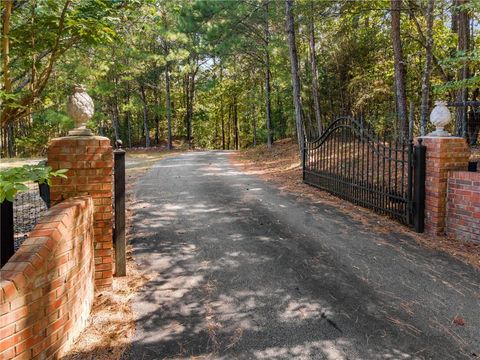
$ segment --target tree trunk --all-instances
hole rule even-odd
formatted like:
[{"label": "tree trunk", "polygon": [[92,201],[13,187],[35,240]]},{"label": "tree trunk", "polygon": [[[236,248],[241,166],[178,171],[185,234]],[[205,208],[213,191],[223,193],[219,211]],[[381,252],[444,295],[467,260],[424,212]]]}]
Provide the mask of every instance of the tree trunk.
[{"label": "tree trunk", "polygon": [[160,141],[160,133],[159,135],[160,129],[160,119],[158,113],[155,113],[155,119],[154,117],[155,125],[155,145],[158,146]]},{"label": "tree trunk", "polygon": [[400,126],[400,130],[404,138],[408,138],[407,106],[405,84],[405,66],[403,58],[402,42],[401,41],[400,28],[401,6],[402,0],[391,0],[391,34],[394,56],[395,89],[397,109],[397,114]]},{"label": "tree trunk", "polygon": [[422,79],[422,83],[421,90],[422,88],[421,109],[421,127],[420,131],[422,137],[426,135],[426,129],[429,110],[429,98],[431,86],[430,82],[430,78],[432,69],[432,58],[433,38],[434,4],[435,0],[428,0],[426,15],[427,24],[426,35],[426,58],[424,71]]},{"label": "tree trunk", "polygon": [[[116,148],[118,141],[120,141],[119,121],[118,98],[118,77],[116,64],[112,70],[110,82],[114,84],[114,88],[111,95],[112,95],[109,102],[110,104],[110,108],[112,116],[112,125],[115,141],[114,145]],[[115,49],[113,46],[112,51],[112,59],[116,59]]]},{"label": "tree trunk", "polygon": [[[457,16],[458,41],[457,48],[458,51],[464,53],[468,52],[470,45],[470,32],[469,30],[470,26],[469,15],[466,9],[459,9]],[[466,124],[467,120],[467,107],[462,106],[457,108],[456,115],[456,136],[467,137],[467,128]],[[462,81],[469,78],[469,69],[467,61],[464,61],[457,73],[457,81]],[[456,102],[463,102],[467,101],[467,89],[464,84],[456,93]],[[456,5],[461,6],[467,4],[470,0],[456,0]]]},{"label": "tree trunk", "polygon": [[238,110],[237,101],[236,97],[234,97],[233,114],[234,125],[235,145],[235,149],[238,150],[240,145],[239,142],[239,135],[238,116]]},{"label": "tree trunk", "polygon": [[192,134],[193,112],[193,106],[195,91],[195,85],[196,75],[199,68],[198,65],[198,59],[194,59],[196,68],[192,71],[185,75],[184,79],[185,87],[184,91],[186,112],[185,115],[185,122],[187,139],[189,148],[192,148]]},{"label": "tree trunk", "polygon": [[222,150],[225,150],[226,148],[225,129],[224,109],[223,95],[222,94],[221,101],[221,124],[222,142]]},{"label": "tree trunk", "polygon": [[267,53],[266,58],[265,80],[266,96],[266,116],[267,138],[267,144],[268,148],[271,148],[273,143],[273,131],[271,115],[271,96],[270,73],[269,56]]},{"label": "tree trunk", "polygon": [[191,95],[192,91],[191,87],[193,85],[191,81],[190,74],[188,74],[187,77],[187,111],[186,110],[187,118],[187,136],[188,148],[191,149],[192,147],[192,106],[191,102],[192,98]]},{"label": "tree trunk", "polygon": [[214,130],[214,149],[218,149],[219,137],[219,118],[215,117],[214,118],[215,125]]},{"label": "tree trunk", "polygon": [[251,109],[251,113],[253,124],[253,146],[255,147],[257,144],[257,126],[256,109],[256,105],[255,100],[254,102],[252,98],[251,102],[252,106],[250,109]]},{"label": "tree trunk", "polygon": [[451,12],[451,30],[453,33],[457,33],[458,31],[458,23],[457,19],[458,15],[455,10],[457,6],[457,0],[452,0],[452,8],[453,10]]},{"label": "tree trunk", "polygon": [[4,157],[4,146],[5,142],[4,133],[4,127],[0,126],[0,159]]},{"label": "tree trunk", "polygon": [[192,148],[193,144],[192,143],[192,137],[193,115],[193,106],[195,90],[195,82],[196,72],[197,71],[193,72],[189,75],[189,81],[190,83],[188,88],[189,92],[188,93],[189,101],[188,103],[189,105],[187,110],[188,114],[188,129],[187,133],[189,148]]},{"label": "tree trunk", "polygon": [[114,131],[115,143],[115,145],[119,139],[120,141],[119,130],[119,122],[118,115],[119,117],[118,111],[117,102],[116,98],[113,98],[111,104],[112,123],[113,131]]},{"label": "tree trunk", "polygon": [[[12,10],[13,1],[2,1],[3,5],[2,30],[2,44],[1,53],[2,57],[3,77],[3,88],[4,92],[8,94],[12,91],[12,86],[10,70],[10,40],[9,36],[10,26],[10,21]],[[2,106],[5,110],[1,112],[2,118],[0,119],[0,123],[2,126],[8,123],[10,119],[5,116],[4,115],[8,106],[9,101],[4,101]]]},{"label": "tree trunk", "polygon": [[160,104],[160,100],[158,96],[158,93],[155,89],[155,103],[157,108],[155,112],[155,145],[158,146],[160,141],[160,117],[158,111],[159,113]]},{"label": "tree trunk", "polygon": [[127,131],[127,137],[128,147],[131,148],[132,146],[132,135],[131,126],[130,113],[128,110],[125,114],[125,119]]},{"label": "tree trunk", "polygon": [[230,103],[229,108],[228,114],[227,131],[227,149],[230,150],[231,131],[232,111],[232,106]]},{"label": "tree trunk", "polygon": [[267,139],[267,147],[271,149],[273,142],[272,122],[271,115],[271,96],[270,73],[270,65],[269,44],[270,40],[269,19],[269,0],[264,0],[264,9],[265,31],[265,82],[266,104],[266,117]]},{"label": "tree trunk", "polygon": [[7,141],[8,157],[11,158],[15,157],[14,135],[13,126],[14,124],[11,122],[9,122],[7,126]]},{"label": "tree trunk", "polygon": [[313,1],[311,1],[311,11],[312,11],[310,19],[310,40],[309,44],[310,48],[310,60],[312,76],[312,93],[314,110],[315,116],[318,132],[318,137],[323,131],[323,127],[321,121],[321,117],[319,99],[318,89],[317,68],[316,60],[315,39],[315,33],[313,11]]},{"label": "tree trunk", "polygon": [[185,110],[184,118],[185,134],[188,144],[189,142],[189,94],[188,96],[189,92],[188,88],[189,86],[188,74],[183,75],[183,98]]},{"label": "tree trunk", "polygon": [[[223,92],[220,96],[220,115],[221,125],[222,145],[222,150],[225,150],[225,134],[224,109],[224,99]],[[223,66],[224,65],[220,64],[220,73],[219,78],[221,83],[223,79]]]},{"label": "tree trunk", "polygon": [[278,129],[279,134],[282,138],[285,137],[287,125],[286,122],[286,118],[283,110],[284,108],[280,89],[277,83],[276,90],[276,100],[278,112],[279,119],[278,123],[279,125],[277,131]]},{"label": "tree trunk", "polygon": [[5,92],[10,92],[11,90],[10,62],[10,40],[9,36],[10,24],[10,17],[11,19],[13,1],[2,1],[3,5],[2,33],[2,49],[3,81],[4,82],[3,87]]},{"label": "tree trunk", "polygon": [[33,92],[34,88],[33,89],[33,85],[36,81],[37,70],[36,67],[37,58],[36,49],[36,38],[35,23],[36,15],[35,17],[36,12],[37,4],[35,0],[31,5],[31,19],[30,24],[32,28],[31,29],[31,35],[30,33],[31,41],[31,82],[29,88],[29,90]]},{"label": "tree trunk", "polygon": [[149,129],[148,126],[148,113],[147,102],[146,98],[145,89],[143,85],[141,85],[140,88],[140,93],[143,104],[143,123],[144,127],[145,143],[145,147],[148,148],[150,147]]},{"label": "tree trunk", "polygon": [[[131,125],[131,121],[130,117],[131,115],[129,110],[128,109],[125,113],[125,122],[124,129],[125,127],[127,132],[126,136],[128,144],[128,147],[131,148],[132,146],[132,136]],[[128,81],[126,85],[125,104],[127,105],[129,104],[130,98],[130,85]]]},{"label": "tree trunk", "polygon": [[165,69],[165,78],[166,94],[166,98],[167,120],[167,128],[168,133],[167,138],[167,148],[168,150],[172,150],[172,118],[171,103],[170,84],[169,67],[169,63],[167,62]]},{"label": "tree trunk", "polygon": [[115,106],[114,111],[115,109],[116,120],[117,132],[118,140],[122,141],[121,131],[120,118],[120,113],[117,98],[115,101]]},{"label": "tree trunk", "polygon": [[292,9],[294,0],[285,0],[286,14],[286,26],[290,55],[291,67],[291,71],[293,91],[293,96],[295,111],[295,118],[297,138],[299,149],[299,155],[303,166],[303,158],[304,138],[302,116],[302,110],[300,86],[300,80],[299,76],[297,52],[295,40],[294,19]]}]

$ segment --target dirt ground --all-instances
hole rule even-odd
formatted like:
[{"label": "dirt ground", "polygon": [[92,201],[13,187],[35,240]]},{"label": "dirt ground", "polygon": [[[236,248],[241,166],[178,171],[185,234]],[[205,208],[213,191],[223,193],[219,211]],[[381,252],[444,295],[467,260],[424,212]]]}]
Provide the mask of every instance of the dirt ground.
[{"label": "dirt ground", "polygon": [[368,210],[336,197],[326,192],[310,186],[303,183],[299,159],[298,146],[291,138],[276,142],[270,150],[265,145],[235,153],[231,158],[233,163],[244,171],[255,174],[268,181],[274,182],[281,190],[314,200],[324,202],[335,206],[347,214],[378,232],[390,232],[392,228],[397,232],[402,232],[412,237],[423,247],[444,251],[480,269],[480,245],[445,237],[434,237],[416,233],[411,230],[384,216],[378,215]]},{"label": "dirt ground", "polygon": [[[139,287],[143,285],[149,278],[148,274],[142,274],[137,269],[131,253],[131,248],[127,245],[127,277],[114,277],[112,290],[97,292],[88,324],[68,353],[62,358],[70,360],[119,360],[130,343],[130,339],[133,335],[135,327],[131,305],[131,301]],[[157,161],[176,152],[139,151],[126,152],[126,181],[127,201],[126,205],[127,233],[127,244],[130,236],[129,230],[131,226],[128,221],[132,218],[133,191],[136,181]]]},{"label": "dirt ground", "polygon": [[33,165],[37,164],[41,161],[46,160],[43,158],[27,158],[29,159],[16,158],[6,159],[2,158],[1,160],[0,158],[0,171],[15,167],[20,167],[26,165]]}]

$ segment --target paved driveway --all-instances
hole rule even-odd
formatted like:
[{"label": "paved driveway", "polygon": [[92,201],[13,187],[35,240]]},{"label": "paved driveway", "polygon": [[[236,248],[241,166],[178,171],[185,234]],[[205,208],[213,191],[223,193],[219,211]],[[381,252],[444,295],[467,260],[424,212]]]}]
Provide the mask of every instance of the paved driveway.
[{"label": "paved driveway", "polygon": [[[332,207],[281,194],[272,186],[229,165],[228,152],[196,152],[178,155],[159,161],[137,186],[133,242],[135,258],[142,270],[150,274],[150,280],[140,291],[133,304],[138,327],[131,347],[125,359],[402,359],[474,359],[480,355],[480,273],[445,254],[423,249],[407,236],[396,233],[382,234],[373,232],[354,219]],[[452,320],[457,315],[465,320],[465,326],[455,325]]]}]

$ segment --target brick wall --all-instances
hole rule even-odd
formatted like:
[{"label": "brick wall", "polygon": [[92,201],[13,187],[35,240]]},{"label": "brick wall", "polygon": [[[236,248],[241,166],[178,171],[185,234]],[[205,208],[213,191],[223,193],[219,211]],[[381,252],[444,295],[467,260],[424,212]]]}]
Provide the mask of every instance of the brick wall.
[{"label": "brick wall", "polygon": [[446,201],[448,172],[452,170],[467,170],[470,152],[465,139],[457,137],[426,137],[422,137],[423,143],[426,147],[426,179],[425,186],[426,190],[425,209],[425,229],[427,233],[434,235],[445,235]]},{"label": "brick wall", "polygon": [[51,208],[40,221],[19,249],[0,271],[0,360],[15,359],[58,359],[85,326],[92,305],[94,286],[93,240],[93,203],[91,197],[81,197],[68,200]]},{"label": "brick wall", "polygon": [[447,235],[462,240],[472,241],[480,243],[480,172],[454,171],[449,173],[448,184],[447,207],[447,219],[446,223],[447,229]]},{"label": "brick wall", "polygon": [[69,169],[66,179],[53,179],[50,191],[52,204],[54,204],[71,197],[89,195],[93,198],[94,210],[94,237],[95,259],[95,283],[98,288],[111,287],[113,267],[112,260],[113,237],[112,230],[112,214],[113,180],[112,176],[113,162],[113,151],[108,138],[97,136],[70,136],[51,140],[47,155],[48,163],[54,170],[61,169]]}]

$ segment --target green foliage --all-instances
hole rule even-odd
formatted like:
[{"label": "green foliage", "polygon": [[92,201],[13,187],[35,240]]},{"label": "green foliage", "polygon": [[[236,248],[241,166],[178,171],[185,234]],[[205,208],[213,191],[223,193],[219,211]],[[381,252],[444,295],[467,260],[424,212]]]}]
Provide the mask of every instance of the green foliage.
[{"label": "green foliage", "polygon": [[42,156],[45,154],[48,141],[52,138],[62,134],[66,134],[68,130],[73,129],[74,125],[72,120],[66,114],[49,109],[39,114],[33,116],[33,121],[29,129],[28,134],[18,137],[16,142],[18,155],[27,157],[28,156],[37,155]]},{"label": "green foliage", "polygon": [[65,173],[69,170],[61,169],[56,171],[52,171],[51,167],[40,165],[23,165],[25,166],[13,168],[0,172],[0,203],[3,203],[5,200],[13,202],[15,197],[18,192],[25,191],[29,189],[25,183],[30,182],[36,182],[40,184],[46,183],[51,184],[51,179],[54,177],[66,178]]},{"label": "green foliage", "polygon": [[[266,141],[266,91],[265,87],[266,57],[268,53],[271,84],[271,111],[274,139],[295,136],[295,127],[289,53],[285,31],[285,2],[270,0],[267,14],[264,0],[76,0],[67,8],[63,33],[58,37],[60,15],[65,1],[37,0],[21,2],[12,15],[11,71],[17,91],[8,94],[0,89],[0,101],[25,112],[14,126],[15,146],[18,155],[42,154],[50,138],[63,135],[73,125],[65,116],[65,103],[73,83],[84,83],[95,102],[95,115],[88,125],[98,134],[122,140],[125,146],[145,146],[145,129],[153,145],[165,145],[167,133],[166,69],[168,64],[173,136],[181,141],[185,139],[188,123],[192,123],[194,145],[206,148],[233,148],[236,130],[243,148]],[[311,68],[311,27],[315,36],[316,67],[321,118],[324,125],[338,114],[364,114],[367,121],[380,133],[391,134],[399,130],[395,114],[394,65],[390,25],[390,0],[353,1],[295,0],[294,10],[305,128],[312,130],[316,127],[312,84],[315,75]],[[452,100],[459,88],[467,87],[471,95],[480,84],[479,0],[473,0],[462,6],[452,7],[452,0],[436,0],[433,27],[433,49],[434,63],[431,79],[433,89],[430,102],[439,99]],[[425,66],[426,0],[402,2],[401,33],[406,72],[407,99],[415,105],[415,118],[418,123],[422,76]],[[48,66],[50,52],[58,38],[60,47],[49,81],[33,103],[19,104],[30,92],[28,80],[31,75],[33,57],[38,75]],[[471,19],[473,36],[470,52],[457,52],[458,35],[451,29],[452,12],[467,11]],[[470,67],[470,78],[458,80],[458,71],[465,63]],[[266,42],[266,18],[269,24],[269,42]],[[235,118],[239,121],[235,130]]]},{"label": "green foliage", "polygon": [[[452,72],[454,72],[465,64],[472,68],[476,69],[480,68],[480,52],[477,48],[469,52],[457,51],[450,57],[444,59],[439,63],[445,68]],[[445,82],[434,87],[434,92],[441,96],[463,88],[476,88],[480,87],[480,73],[463,80],[453,80]]]}]

